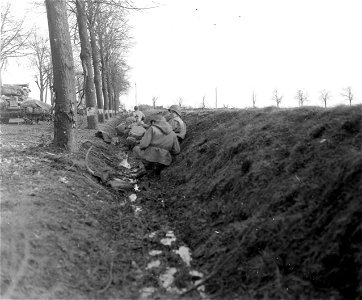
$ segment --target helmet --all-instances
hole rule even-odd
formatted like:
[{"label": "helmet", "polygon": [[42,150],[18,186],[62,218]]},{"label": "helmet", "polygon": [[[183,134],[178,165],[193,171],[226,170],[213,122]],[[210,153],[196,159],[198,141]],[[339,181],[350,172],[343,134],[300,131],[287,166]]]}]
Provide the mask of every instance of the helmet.
[{"label": "helmet", "polygon": [[174,112],[178,115],[180,116],[181,113],[180,108],[178,105],[171,105],[168,110],[172,112]]}]

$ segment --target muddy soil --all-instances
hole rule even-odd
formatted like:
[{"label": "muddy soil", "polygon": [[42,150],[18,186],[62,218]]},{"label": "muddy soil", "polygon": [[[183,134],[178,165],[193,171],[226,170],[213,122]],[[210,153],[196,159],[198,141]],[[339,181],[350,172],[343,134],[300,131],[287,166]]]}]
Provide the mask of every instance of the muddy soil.
[{"label": "muddy soil", "polygon": [[138,163],[124,144],[107,143],[96,135],[94,130],[76,129],[78,152],[70,154],[51,147],[53,128],[50,124],[26,125],[10,124],[1,126],[1,296],[5,299],[116,299],[204,299],[355,299],[362,296],[362,230],[360,221],[362,216],[362,152],[361,106],[326,109],[311,107],[285,110],[273,108],[242,110],[207,110],[185,111],[183,115],[189,131],[181,146],[181,154],[175,157],[173,164],[158,176],[151,174],[139,179],[134,177]]},{"label": "muddy soil", "polygon": [[[163,299],[178,298],[183,292],[190,291],[182,298],[197,299],[201,297],[197,288],[191,291],[202,275],[197,273],[179,254],[180,249],[189,249],[173,234],[173,230],[162,213],[148,211],[141,206],[144,201],[161,201],[158,194],[150,191],[152,187],[149,183],[138,182],[132,176],[133,168],[117,167],[124,158],[122,150],[118,147],[107,144],[95,137],[95,130],[77,130],[79,153],[71,154],[52,148],[51,143],[53,132],[52,126],[46,123],[35,125],[7,124],[1,126],[1,299]],[[86,168],[103,171],[102,165],[112,171],[112,176],[127,182],[123,190],[105,185]],[[88,151],[89,145],[93,145],[93,150],[88,153],[87,167],[85,161],[86,151],[82,152],[82,147]],[[129,163],[136,165],[130,158]],[[102,158],[97,160],[98,153]]]}]

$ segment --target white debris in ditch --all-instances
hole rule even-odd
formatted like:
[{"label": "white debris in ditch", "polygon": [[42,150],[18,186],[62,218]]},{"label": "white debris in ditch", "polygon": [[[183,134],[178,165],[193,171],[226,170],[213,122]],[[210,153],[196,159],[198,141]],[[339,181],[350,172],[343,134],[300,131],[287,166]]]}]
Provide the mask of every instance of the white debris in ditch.
[{"label": "white debris in ditch", "polygon": [[137,193],[138,190],[139,192],[140,190],[137,184],[135,184],[134,189]]},{"label": "white debris in ditch", "polygon": [[200,272],[195,270],[191,270],[190,272],[189,270],[189,274],[194,277],[203,278],[203,274]]},{"label": "white debris in ditch", "polygon": [[174,231],[169,231],[166,233],[166,237],[160,240],[160,242],[164,245],[166,245],[171,246],[172,242],[176,241],[176,238],[173,232]]},{"label": "white debris in ditch", "polygon": [[165,272],[166,273],[161,274],[160,276],[160,280],[162,287],[166,289],[167,291],[172,293],[181,294],[187,290],[186,288],[181,289],[181,290],[176,287],[177,286],[172,286],[174,282],[174,276],[177,272],[177,269],[175,268],[167,268]]},{"label": "white debris in ditch", "polygon": [[157,234],[157,231],[150,233],[148,237],[150,238],[154,238]]},{"label": "white debris in ditch", "polygon": [[145,287],[141,289],[141,292],[140,299],[144,300],[149,299],[151,299],[148,297],[152,296],[152,295],[156,290],[156,288],[152,287]]},{"label": "white debris in ditch", "polygon": [[[203,275],[202,273],[195,270],[188,271],[191,276],[201,278],[197,280],[195,280],[194,285],[197,285],[201,283],[203,279]],[[205,290],[205,286],[204,285],[200,285],[197,289],[199,291],[201,298],[206,298]]]},{"label": "white debris in ditch", "polygon": [[161,264],[160,260],[154,260],[150,262],[149,262],[146,268],[146,269],[150,269],[159,267]]},{"label": "white debris in ditch", "polygon": [[69,183],[68,179],[65,177],[61,177],[60,176],[59,181],[66,184]]},{"label": "white debris in ditch", "polygon": [[177,269],[175,268],[167,268],[165,273],[161,274],[160,276],[160,280],[162,285],[166,290],[170,290],[170,288],[174,281],[174,275],[177,271]]},{"label": "white debris in ditch", "polygon": [[132,202],[136,201],[137,197],[137,195],[136,194],[132,194],[129,196],[129,200]]},{"label": "white debris in ditch", "polygon": [[162,251],[160,250],[151,250],[150,252],[149,250],[149,255],[152,256],[154,256],[162,254]]},{"label": "white debris in ditch", "polygon": [[131,205],[131,206],[134,211],[135,216],[137,217],[138,215],[142,210],[142,208],[140,207],[135,205]]},{"label": "white debris in ditch", "polygon": [[189,248],[185,246],[180,246],[178,250],[173,250],[173,252],[174,252],[180,256],[182,260],[186,263],[187,266],[190,266],[190,263],[192,259],[191,257],[191,253]]},{"label": "white debris in ditch", "polygon": [[127,157],[123,159],[119,165],[120,166],[121,166],[127,169],[131,169],[131,165],[128,163],[127,158]]},{"label": "white debris in ditch", "polygon": [[[187,291],[187,288],[180,289],[176,287],[174,283],[175,279],[175,275],[177,272],[177,268],[171,267],[167,267],[166,271],[163,272],[159,277],[159,281],[160,285],[168,292],[177,294],[181,294]],[[192,277],[194,286],[197,286],[197,290],[202,300],[203,299],[207,299],[207,296],[205,292],[205,287],[203,283],[204,279],[204,275],[202,273],[195,270],[190,270],[189,273]],[[178,254],[188,267],[190,267],[192,259],[190,249],[186,246],[180,246],[178,249],[172,250],[174,253]],[[164,245],[171,246],[176,240],[175,234],[172,230],[166,231],[165,237],[159,241]],[[147,265],[146,270],[160,267],[161,263],[158,259],[151,258],[151,261]],[[160,250],[151,250],[148,254],[152,257],[159,255],[164,252]],[[153,238],[157,237],[158,231],[154,231],[148,235],[149,238]],[[149,299],[147,298],[140,298],[143,299]]]}]

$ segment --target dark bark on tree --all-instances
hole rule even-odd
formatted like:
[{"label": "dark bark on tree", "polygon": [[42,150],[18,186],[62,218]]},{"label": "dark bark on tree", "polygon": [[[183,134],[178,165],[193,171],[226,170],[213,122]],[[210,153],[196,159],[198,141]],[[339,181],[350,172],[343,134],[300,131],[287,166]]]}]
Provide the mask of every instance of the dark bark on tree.
[{"label": "dark bark on tree", "polygon": [[52,58],[54,82],[55,100],[54,133],[54,144],[59,147],[64,148],[72,152],[76,150],[75,146],[73,129],[75,122],[74,108],[76,96],[75,87],[75,80],[74,65],[66,8],[65,0],[45,0],[47,15]]},{"label": "dark bark on tree", "polygon": [[114,95],[114,99],[115,113],[116,115],[119,111],[120,101],[120,94],[121,90],[119,82],[117,82],[116,78],[113,78],[112,83],[113,91]]},{"label": "dark bark on tree", "polygon": [[108,92],[109,102],[110,116],[113,117],[114,115],[114,94],[112,86],[111,75],[109,71],[110,70],[108,65],[106,61],[107,69],[108,69],[107,76],[107,82]]},{"label": "dark bark on tree", "polygon": [[100,4],[96,6],[90,5],[88,15],[88,20],[90,35],[90,39],[92,52],[92,56],[94,73],[94,81],[96,92],[97,103],[98,111],[98,122],[103,123],[105,118],[104,113],[104,104],[102,90],[102,81],[100,67],[101,67],[100,60],[99,48],[97,43],[96,30],[95,32],[96,26],[96,22],[98,9]]},{"label": "dark bark on tree", "polygon": [[101,68],[102,85],[102,89],[104,100],[104,111],[105,119],[109,119],[109,99],[108,95],[107,76],[107,69],[104,54],[103,44],[102,35],[101,33],[98,33],[99,42],[100,48]]},{"label": "dark bark on tree", "polygon": [[87,19],[85,7],[85,4],[83,0],[76,0],[77,14],[77,21],[79,29],[79,34],[81,46],[81,52],[80,56],[82,63],[83,70],[85,83],[85,93],[86,103],[87,119],[88,129],[97,129],[98,125],[98,119],[95,90],[93,68],[92,63],[91,48],[87,26]]},{"label": "dark bark on tree", "polygon": [[115,113],[117,114],[119,112],[120,100],[120,94],[114,87],[115,94],[114,98],[115,102]]},{"label": "dark bark on tree", "polygon": [[103,67],[103,64],[102,66],[102,90],[104,98],[104,109],[105,119],[109,119],[110,117],[110,100],[108,94],[108,87],[107,80],[106,67]]},{"label": "dark bark on tree", "polygon": [[91,40],[92,54],[94,73],[94,80],[96,92],[98,111],[98,118],[99,122],[103,123],[104,121],[104,113],[103,108],[104,104],[103,101],[102,86],[101,81],[100,64],[99,53],[95,34],[94,29],[91,28],[90,33]]}]

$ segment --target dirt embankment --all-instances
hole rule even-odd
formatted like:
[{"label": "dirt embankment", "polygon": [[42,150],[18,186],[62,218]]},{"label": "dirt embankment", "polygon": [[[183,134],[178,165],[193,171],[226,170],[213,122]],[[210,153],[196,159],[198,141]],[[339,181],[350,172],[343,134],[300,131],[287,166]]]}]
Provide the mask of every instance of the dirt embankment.
[{"label": "dirt embankment", "polygon": [[[206,288],[207,294],[218,299],[277,299],[316,298],[355,299],[362,296],[362,229],[361,225],[362,205],[360,200],[362,181],[362,161],[361,106],[328,109],[310,108],[283,110],[272,108],[249,110],[200,110],[186,113],[184,117],[188,127],[188,134],[181,146],[182,150],[171,166],[163,171],[160,179],[149,175],[138,182],[137,192],[126,188],[117,192],[109,184],[110,179],[116,178],[130,181],[132,169],[138,164],[128,152],[131,169],[119,167],[126,150],[95,137],[95,131],[78,130],[79,153],[73,155],[57,151],[49,145],[53,129],[45,127],[7,125],[2,128],[1,156],[1,213],[2,217],[1,294],[15,298],[89,298],[98,299],[123,298],[168,299],[176,297],[199,299],[195,281]],[[191,266],[185,265],[174,250],[184,245],[192,249]],[[161,278],[166,270],[176,270],[172,291],[166,289]],[[177,238],[172,247],[160,244],[160,239],[169,237],[173,229]],[[150,267],[152,250],[160,251],[158,267]],[[201,271],[205,276],[196,278],[190,268]],[[129,195],[137,193],[137,200],[129,202]]]},{"label": "dirt embankment", "polygon": [[331,297],[355,299],[362,296],[362,229],[360,220],[362,216],[362,161],[361,106],[328,109],[304,108],[285,110],[268,109],[235,111],[212,111],[189,114],[185,117],[188,127],[188,135],[182,146],[182,151],[171,168],[164,172],[163,177],[171,186],[165,188],[165,206],[170,219],[174,220],[184,240],[192,249],[198,265],[206,274],[210,274],[207,284],[209,293],[221,296],[237,294],[258,298],[326,298]]}]

